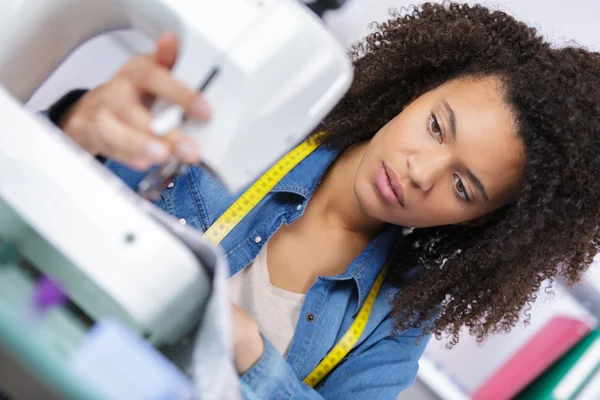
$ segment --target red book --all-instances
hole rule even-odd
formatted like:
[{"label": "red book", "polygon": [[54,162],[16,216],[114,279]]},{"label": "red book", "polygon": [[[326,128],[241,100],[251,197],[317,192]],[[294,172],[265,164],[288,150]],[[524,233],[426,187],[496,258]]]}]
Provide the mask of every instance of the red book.
[{"label": "red book", "polygon": [[472,397],[473,400],[507,400],[511,399],[531,383],[555,362],[559,359],[585,336],[589,333],[591,328],[584,321],[564,316],[560,316],[552,319],[531,339],[485,382],[476,390]]}]

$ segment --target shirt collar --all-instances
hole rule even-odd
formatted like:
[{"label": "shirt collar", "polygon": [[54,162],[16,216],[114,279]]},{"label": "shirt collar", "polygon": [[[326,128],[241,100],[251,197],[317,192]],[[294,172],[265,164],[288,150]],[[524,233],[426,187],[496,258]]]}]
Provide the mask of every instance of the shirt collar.
[{"label": "shirt collar", "polygon": [[346,280],[353,279],[358,289],[358,300],[355,312],[356,313],[360,310],[379,274],[387,261],[394,246],[402,235],[402,227],[395,225],[388,225],[378,236],[374,238],[364,250],[353,261],[344,273],[339,275],[327,278],[333,280]]},{"label": "shirt collar", "polygon": [[298,194],[308,200],[311,198],[322,177],[330,166],[340,153],[340,150],[329,148],[322,144],[316,149],[287,174],[282,179],[272,190],[272,192],[285,192]]}]

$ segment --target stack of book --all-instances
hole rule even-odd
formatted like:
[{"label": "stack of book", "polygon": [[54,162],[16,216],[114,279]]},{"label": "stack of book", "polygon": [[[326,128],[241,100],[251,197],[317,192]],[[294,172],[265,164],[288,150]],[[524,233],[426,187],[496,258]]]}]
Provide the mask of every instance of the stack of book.
[{"label": "stack of book", "polygon": [[[582,343],[590,337],[591,327],[582,320],[566,316],[555,316],[527,342],[473,393],[471,399],[476,400],[508,400],[532,388],[532,385],[538,386],[537,381],[546,377],[555,366],[576,349],[581,349]],[[529,399],[549,399],[553,397],[541,397],[537,395],[533,397],[523,397]]]},{"label": "stack of book", "polygon": [[520,400],[593,400],[600,399],[600,330],[593,330],[557,362],[516,397]]}]

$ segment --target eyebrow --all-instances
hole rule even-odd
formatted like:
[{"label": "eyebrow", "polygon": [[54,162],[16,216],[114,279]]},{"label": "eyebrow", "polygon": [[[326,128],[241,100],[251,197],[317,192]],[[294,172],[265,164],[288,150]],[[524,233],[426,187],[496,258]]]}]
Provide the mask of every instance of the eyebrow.
[{"label": "eyebrow", "polygon": [[456,134],[457,130],[456,125],[456,117],[454,112],[452,108],[448,103],[446,100],[442,100],[442,102],[449,116],[450,125],[451,131],[453,138],[454,141],[456,141]]},{"label": "eyebrow", "polygon": [[482,183],[477,177],[471,170],[467,168],[466,171],[469,178],[474,184],[477,188],[486,202],[489,200],[485,188]]},{"label": "eyebrow", "polygon": [[[454,142],[456,141],[457,131],[457,123],[456,116],[452,108],[446,100],[441,100],[449,116],[450,127]],[[489,199],[484,186],[477,176],[467,167],[466,171],[469,178],[473,183],[479,191],[486,202],[490,200]]]}]

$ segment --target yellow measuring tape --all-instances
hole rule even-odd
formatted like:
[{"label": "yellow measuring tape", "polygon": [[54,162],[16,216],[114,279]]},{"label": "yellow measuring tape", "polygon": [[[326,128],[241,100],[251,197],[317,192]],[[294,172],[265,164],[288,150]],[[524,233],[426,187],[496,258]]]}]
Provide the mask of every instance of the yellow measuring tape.
[{"label": "yellow measuring tape", "polygon": [[[235,227],[274,187],[283,177],[319,146],[321,135],[306,140],[291,151],[265,173],[231,205],[203,235],[211,243],[218,245]],[[340,363],[358,341],[365,328],[375,300],[384,280],[387,268],[384,267],[377,278],[357,316],[348,330],[341,339],[309,375],[303,380],[307,385],[314,387]]]}]

